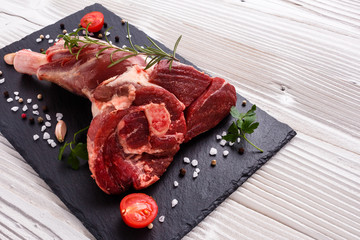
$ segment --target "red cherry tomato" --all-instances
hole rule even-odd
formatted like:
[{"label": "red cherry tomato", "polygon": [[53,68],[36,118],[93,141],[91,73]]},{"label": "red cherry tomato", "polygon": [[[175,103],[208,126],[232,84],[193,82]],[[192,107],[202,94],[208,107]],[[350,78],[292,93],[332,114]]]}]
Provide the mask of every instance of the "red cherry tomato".
[{"label": "red cherry tomato", "polygon": [[158,212],[158,208],[157,204],[153,198],[143,193],[134,193],[126,196],[121,200],[120,206],[120,210],[123,221],[129,226],[135,228],[143,228],[147,226],[154,221],[155,217],[156,217]]},{"label": "red cherry tomato", "polygon": [[97,11],[93,11],[93,12],[88,13],[81,19],[80,23],[83,28],[87,28],[88,24],[90,23],[88,30],[90,32],[96,32],[100,31],[104,24],[104,16],[102,13]]}]

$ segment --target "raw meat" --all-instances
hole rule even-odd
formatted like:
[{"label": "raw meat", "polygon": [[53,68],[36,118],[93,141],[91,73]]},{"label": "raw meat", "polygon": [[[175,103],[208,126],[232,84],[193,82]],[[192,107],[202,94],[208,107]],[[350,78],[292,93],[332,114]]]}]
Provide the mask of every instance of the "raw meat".
[{"label": "raw meat", "polygon": [[[63,47],[63,39],[57,43],[48,49],[45,55],[24,50],[17,52],[14,59],[14,67],[18,72],[35,75],[40,79],[45,79],[59,85],[76,94],[87,97],[92,103],[92,112],[94,117],[90,125],[88,132],[87,144],[89,157],[89,168],[98,186],[105,192],[109,194],[119,194],[130,188],[141,189],[147,187],[157,181],[167,168],[180,148],[180,144],[189,140],[217,125],[229,113],[231,106],[236,105],[236,93],[234,87],[220,78],[213,78],[195,69],[194,67],[174,62],[171,72],[168,67],[168,62],[164,61],[145,71],[146,62],[143,56],[132,57],[110,68],[106,67],[111,63],[110,55],[113,49],[107,49],[98,56],[95,54],[103,47],[96,45],[90,45],[83,48],[77,58]],[[114,60],[124,57],[128,54],[120,51],[113,55]],[[71,50],[76,54],[80,47]]]}]

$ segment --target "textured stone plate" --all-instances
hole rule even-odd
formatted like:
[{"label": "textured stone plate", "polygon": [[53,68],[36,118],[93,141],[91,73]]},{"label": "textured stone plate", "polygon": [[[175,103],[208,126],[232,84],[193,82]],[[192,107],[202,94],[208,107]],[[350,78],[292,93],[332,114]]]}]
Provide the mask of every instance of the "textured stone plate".
[{"label": "textured stone plate", "polygon": [[[19,92],[19,96],[24,99],[24,103],[12,102],[7,102],[6,98],[0,98],[0,130],[3,134],[67,206],[83,223],[97,239],[180,239],[203,219],[244,182],[290,140],[296,133],[288,126],[278,121],[260,109],[256,111],[261,126],[250,136],[251,140],[263,149],[265,153],[259,153],[251,145],[244,143],[222,147],[214,136],[226,130],[232,121],[231,117],[226,118],[215,128],[183,145],[167,171],[157,183],[143,191],[155,198],[159,206],[159,216],[165,215],[165,222],[154,221],[154,229],[132,229],[123,224],[119,211],[119,202],[123,196],[108,196],[100,190],[90,176],[87,164],[83,162],[80,169],[76,171],[71,169],[63,162],[57,160],[60,144],[53,149],[46,141],[42,139],[41,124],[30,124],[28,120],[21,119],[22,109],[25,104],[29,108],[26,112],[28,118],[37,116],[32,113],[34,104],[38,104],[40,116],[46,119],[42,106],[47,105],[51,125],[46,131],[55,139],[53,132],[56,122],[56,112],[62,112],[68,127],[68,134],[66,140],[70,140],[74,133],[78,130],[89,125],[91,120],[90,104],[88,100],[74,95],[53,84],[43,81],[39,81],[34,77],[20,74],[0,60],[0,68],[6,81],[0,85],[1,94],[5,91],[9,91],[10,97],[15,98],[14,92]],[[57,35],[61,33],[60,23],[64,23],[67,31],[77,28],[77,24],[85,13],[96,10],[104,13],[106,22],[113,27],[110,32],[109,40],[120,46],[127,44],[126,33],[126,26],[121,24],[122,19],[97,3],[67,17],[0,50],[1,57],[7,53],[27,48],[37,51],[41,48],[49,48],[48,38],[37,44],[36,40],[40,34],[50,35],[50,39],[55,39]],[[146,34],[130,25],[130,30],[133,42],[140,44],[147,43]],[[200,174],[195,180],[192,176],[195,168],[183,162],[183,157],[188,157],[199,161]],[[241,103],[244,98],[239,95],[237,106],[240,111],[247,111],[251,106],[242,107]],[[210,157],[209,152],[211,147],[218,148],[218,153],[216,157]],[[181,178],[179,174],[179,168],[185,168],[187,172],[186,176]],[[179,203],[175,208],[170,207],[172,199],[177,199]],[[239,147],[245,147],[245,154],[239,155],[237,151]],[[210,167],[211,159],[217,159],[217,167]],[[38,93],[43,93],[44,100],[35,99]],[[227,157],[223,157],[221,152],[226,149],[230,152]],[[15,112],[9,110],[14,106],[19,106],[19,110]],[[174,180],[179,181],[179,186],[175,189],[173,185]],[[120,43],[115,43],[115,35],[120,36]],[[41,137],[36,141],[32,140],[35,133]],[[32,103],[27,103],[27,99],[32,99]],[[181,58],[181,62],[190,63]]]}]

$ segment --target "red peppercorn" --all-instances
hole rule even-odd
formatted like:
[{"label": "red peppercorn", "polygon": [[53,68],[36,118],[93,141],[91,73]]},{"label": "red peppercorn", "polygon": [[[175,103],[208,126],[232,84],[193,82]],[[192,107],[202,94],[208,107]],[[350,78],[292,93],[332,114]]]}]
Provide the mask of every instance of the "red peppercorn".
[{"label": "red peppercorn", "polygon": [[24,113],[22,113],[21,116],[22,119],[26,119],[27,115]]}]

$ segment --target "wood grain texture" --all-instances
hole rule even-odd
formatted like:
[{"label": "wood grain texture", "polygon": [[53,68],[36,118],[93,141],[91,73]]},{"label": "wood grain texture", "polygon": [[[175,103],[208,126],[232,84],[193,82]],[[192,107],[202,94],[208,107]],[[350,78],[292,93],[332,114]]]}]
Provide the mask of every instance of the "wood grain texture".
[{"label": "wood grain texture", "polygon": [[[347,0],[339,1],[311,0],[244,0],[200,1],[101,1],[103,5],[161,42],[171,47],[180,33],[184,36],[177,52],[210,74],[223,77],[236,86],[238,92],[279,120],[288,124],[299,133],[294,139],[183,239],[356,239],[360,237],[360,85],[360,2]],[[89,239],[93,238],[4,138],[0,135],[0,239]],[[2,30],[0,48],[93,3],[93,1],[70,2],[61,0],[55,1],[27,1],[13,0],[0,4],[0,26]]]}]

